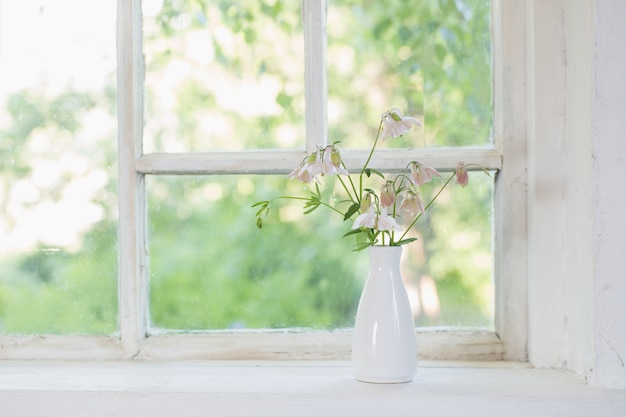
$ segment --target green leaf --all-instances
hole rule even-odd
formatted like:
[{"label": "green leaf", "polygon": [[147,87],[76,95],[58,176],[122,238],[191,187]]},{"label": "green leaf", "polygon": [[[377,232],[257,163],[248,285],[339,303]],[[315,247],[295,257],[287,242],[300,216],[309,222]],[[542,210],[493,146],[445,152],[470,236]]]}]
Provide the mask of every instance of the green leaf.
[{"label": "green leaf", "polygon": [[417,238],[407,238],[409,239],[404,239],[400,241],[395,243],[395,246],[399,246],[407,244],[412,242],[418,240]]},{"label": "green leaf", "polygon": [[358,229],[354,229],[347,232],[342,236],[345,237],[346,237],[357,234],[365,232],[364,231],[364,229],[360,228]]},{"label": "green leaf", "polygon": [[379,171],[375,169],[371,168],[367,168],[365,171],[365,175],[366,174],[368,178],[372,175],[370,174],[375,174],[379,176],[384,179],[385,178],[383,174]]},{"label": "green leaf", "polygon": [[371,246],[373,246],[373,242],[367,241],[368,242],[357,243],[354,250],[352,251],[357,252],[358,252],[363,250]]},{"label": "green leaf", "polygon": [[358,212],[359,208],[360,208],[360,204],[356,203],[353,203],[348,209],[344,215],[344,221],[348,220],[351,216],[357,212]]},{"label": "green leaf", "polygon": [[312,207],[304,211],[304,215],[309,214],[316,210],[319,206],[320,205],[316,205],[314,206],[310,206]]}]

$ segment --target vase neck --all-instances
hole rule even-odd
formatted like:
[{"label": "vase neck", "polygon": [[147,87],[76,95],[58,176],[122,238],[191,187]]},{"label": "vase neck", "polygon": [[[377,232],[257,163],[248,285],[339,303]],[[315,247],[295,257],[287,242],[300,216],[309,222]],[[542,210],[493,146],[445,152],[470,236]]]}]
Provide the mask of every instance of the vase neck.
[{"label": "vase neck", "polygon": [[370,266],[378,268],[385,268],[398,267],[400,262],[401,257],[403,248],[400,246],[373,246],[368,249],[369,253],[370,261]]}]

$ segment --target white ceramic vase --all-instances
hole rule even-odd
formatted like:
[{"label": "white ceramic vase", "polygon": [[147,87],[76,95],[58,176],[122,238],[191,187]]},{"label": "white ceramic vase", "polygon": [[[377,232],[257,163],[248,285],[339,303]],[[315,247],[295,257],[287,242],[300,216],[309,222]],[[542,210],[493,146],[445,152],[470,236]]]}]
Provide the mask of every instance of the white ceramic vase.
[{"label": "white ceramic vase", "polygon": [[402,383],[411,381],[414,377],[417,367],[417,347],[415,326],[406,290],[403,283],[400,268],[400,262],[402,247],[375,246],[369,248],[370,266],[369,274],[361,295],[356,316],[352,344],[352,364],[353,372],[357,380],[373,383]]}]

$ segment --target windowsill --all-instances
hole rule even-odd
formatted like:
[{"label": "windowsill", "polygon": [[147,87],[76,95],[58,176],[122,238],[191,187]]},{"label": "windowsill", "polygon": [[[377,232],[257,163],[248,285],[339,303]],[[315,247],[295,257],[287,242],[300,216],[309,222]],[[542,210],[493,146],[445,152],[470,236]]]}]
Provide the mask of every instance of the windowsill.
[{"label": "windowsill", "polygon": [[0,361],[0,404],[5,416],[40,416],[43,411],[52,416],[56,412],[65,417],[80,416],[228,416],[321,416],[346,415],[407,416],[411,415],[446,416],[549,416],[556,415],[579,416],[605,416],[622,415],[626,410],[626,391],[602,389],[590,386],[569,371],[534,369],[525,364],[501,362],[421,362],[415,380],[407,384],[384,385],[361,383],[352,378],[349,361],[252,361],[180,362],[142,361],[111,362]]}]

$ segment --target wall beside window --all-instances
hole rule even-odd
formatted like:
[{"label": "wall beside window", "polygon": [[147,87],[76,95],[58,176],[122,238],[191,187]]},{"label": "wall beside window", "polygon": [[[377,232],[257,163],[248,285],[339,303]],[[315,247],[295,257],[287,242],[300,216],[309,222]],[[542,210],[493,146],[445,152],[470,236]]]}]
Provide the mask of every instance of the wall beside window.
[{"label": "wall beside window", "polygon": [[626,247],[626,223],[623,214],[626,210],[622,180],[626,174],[626,129],[623,124],[626,90],[623,72],[626,62],[623,46],[626,30],[621,24],[626,18],[626,5],[618,2],[573,2],[559,0],[546,2],[527,2],[528,110],[528,188],[529,319],[528,350],[530,362],[541,367],[564,367],[575,371],[597,385],[626,388],[626,333],[623,329],[623,318],[626,314],[626,283],[622,271],[626,270],[626,259],[622,249]]}]

